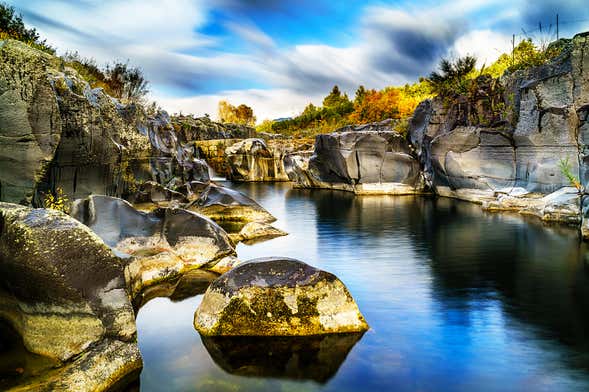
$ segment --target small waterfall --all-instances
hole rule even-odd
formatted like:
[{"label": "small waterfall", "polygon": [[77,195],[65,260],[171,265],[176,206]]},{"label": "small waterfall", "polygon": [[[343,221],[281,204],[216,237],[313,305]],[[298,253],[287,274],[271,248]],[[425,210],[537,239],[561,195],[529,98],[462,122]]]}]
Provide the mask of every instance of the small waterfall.
[{"label": "small waterfall", "polygon": [[207,164],[209,176],[211,181],[219,182],[220,181],[226,181],[228,180],[224,177],[219,176],[211,166],[205,160],[206,164]]}]

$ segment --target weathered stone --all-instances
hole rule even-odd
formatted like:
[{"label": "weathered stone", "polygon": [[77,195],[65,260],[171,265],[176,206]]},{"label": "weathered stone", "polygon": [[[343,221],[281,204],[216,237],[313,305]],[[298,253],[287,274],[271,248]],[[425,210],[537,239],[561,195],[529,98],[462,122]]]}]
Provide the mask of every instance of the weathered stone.
[{"label": "weathered stone", "polygon": [[233,234],[229,234],[231,239],[235,242],[244,242],[250,244],[256,242],[263,241],[282,236],[288,235],[289,234],[266,223],[253,222],[249,222],[242,227],[239,233]]},{"label": "weathered stone", "polygon": [[356,332],[366,331],[368,327],[355,302],[342,282],[332,274],[315,268],[297,260],[285,258],[261,258],[242,263],[216,280],[209,286],[201,304],[195,313],[194,326],[203,336],[296,336]]},{"label": "weathered stone", "polygon": [[225,221],[232,221],[255,222],[268,223],[277,220],[272,215],[252,199],[240,192],[211,183],[207,185],[204,189],[200,191],[200,197],[186,206],[185,208],[202,214],[218,222]]},{"label": "weathered stone", "polygon": [[[58,211],[31,208],[0,202],[0,316],[11,324],[21,337],[27,350],[63,362],[63,366],[38,378],[31,379],[32,385],[28,390],[53,390],[66,385],[81,391],[105,390],[108,386],[124,377],[129,372],[141,368],[141,358],[135,342],[136,330],[133,311],[124,276],[125,263],[90,229],[76,220]],[[100,348],[113,347],[108,359]],[[92,379],[87,385],[79,384],[79,380],[85,377]],[[113,361],[114,352],[119,356]]]},{"label": "weathered stone", "polygon": [[226,258],[234,259],[235,251],[226,232],[210,219],[196,213],[177,208],[158,209],[149,213],[136,210],[127,201],[105,196],[91,196],[86,199],[76,201],[72,208],[72,215],[88,226],[102,238],[106,244],[125,257],[133,257],[125,272],[132,296],[134,296],[146,287],[167,279],[173,278],[191,269],[202,268],[213,268],[215,264]]},{"label": "weathered stone", "polygon": [[314,153],[307,163],[300,157],[287,156],[286,161],[291,180],[297,181],[297,186],[304,187],[337,189],[349,191],[359,194],[412,194],[424,192],[423,184],[418,161],[413,157],[409,144],[402,135],[394,131],[372,131],[357,130],[345,132],[336,132],[329,134],[317,135]]}]

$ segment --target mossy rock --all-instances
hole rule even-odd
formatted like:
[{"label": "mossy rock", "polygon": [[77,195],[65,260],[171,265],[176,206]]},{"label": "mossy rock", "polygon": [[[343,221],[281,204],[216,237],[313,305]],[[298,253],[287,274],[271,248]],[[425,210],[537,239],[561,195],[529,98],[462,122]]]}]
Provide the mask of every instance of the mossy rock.
[{"label": "mossy rock", "polygon": [[305,336],[336,333],[362,332],[368,330],[368,326],[345,285],[333,274],[313,267],[298,260],[286,258],[262,258],[248,261],[236,267],[215,280],[208,289],[195,315],[194,322],[195,327],[203,336]]}]

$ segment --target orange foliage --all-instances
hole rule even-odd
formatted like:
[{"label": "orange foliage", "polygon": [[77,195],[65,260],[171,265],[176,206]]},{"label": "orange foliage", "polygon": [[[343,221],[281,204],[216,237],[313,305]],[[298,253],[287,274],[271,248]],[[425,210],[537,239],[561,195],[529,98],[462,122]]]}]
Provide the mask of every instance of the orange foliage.
[{"label": "orange foliage", "polygon": [[421,98],[405,94],[400,88],[387,88],[380,91],[372,90],[368,90],[363,98],[360,102],[356,102],[354,110],[350,115],[349,119],[354,123],[365,123],[381,121],[388,118],[401,119],[411,116],[415,108],[421,100]]}]

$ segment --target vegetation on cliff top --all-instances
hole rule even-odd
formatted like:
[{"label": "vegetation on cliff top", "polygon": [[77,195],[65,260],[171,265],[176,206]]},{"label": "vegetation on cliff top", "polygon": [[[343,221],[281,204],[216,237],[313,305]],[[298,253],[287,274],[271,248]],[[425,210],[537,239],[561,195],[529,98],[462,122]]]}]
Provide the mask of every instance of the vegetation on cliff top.
[{"label": "vegetation on cliff top", "polygon": [[26,28],[22,19],[22,15],[16,13],[15,8],[4,2],[0,2],[0,39],[14,39],[24,42],[30,46],[50,54],[55,54],[55,49],[48,45],[44,39],[41,39],[35,28]]}]

